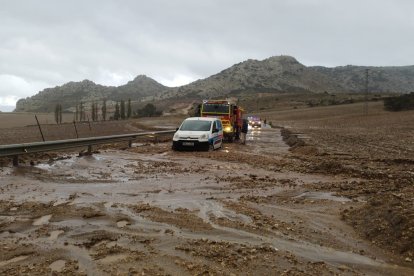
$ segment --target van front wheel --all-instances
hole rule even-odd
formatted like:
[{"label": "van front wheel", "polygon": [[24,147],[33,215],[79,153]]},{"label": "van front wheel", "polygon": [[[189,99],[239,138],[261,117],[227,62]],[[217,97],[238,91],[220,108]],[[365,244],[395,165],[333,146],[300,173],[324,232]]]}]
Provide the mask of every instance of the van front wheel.
[{"label": "van front wheel", "polygon": [[174,144],[172,146],[172,150],[174,151],[178,151],[179,150],[179,146],[178,146]]}]

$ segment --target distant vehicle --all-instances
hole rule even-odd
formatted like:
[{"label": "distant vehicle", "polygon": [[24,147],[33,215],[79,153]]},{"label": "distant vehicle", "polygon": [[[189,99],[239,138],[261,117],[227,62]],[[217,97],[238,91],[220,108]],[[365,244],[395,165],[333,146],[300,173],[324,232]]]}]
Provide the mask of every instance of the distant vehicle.
[{"label": "distant vehicle", "polygon": [[250,116],[249,118],[248,116],[249,125],[253,128],[261,128],[261,121],[259,117],[254,116]]},{"label": "distant vehicle", "polygon": [[253,128],[261,128],[261,121],[252,121],[251,126]]},{"label": "distant vehicle", "polygon": [[222,147],[223,135],[223,127],[220,118],[200,117],[192,117],[184,120],[174,135],[173,140],[173,150],[190,149],[197,149],[212,150],[217,149]]}]

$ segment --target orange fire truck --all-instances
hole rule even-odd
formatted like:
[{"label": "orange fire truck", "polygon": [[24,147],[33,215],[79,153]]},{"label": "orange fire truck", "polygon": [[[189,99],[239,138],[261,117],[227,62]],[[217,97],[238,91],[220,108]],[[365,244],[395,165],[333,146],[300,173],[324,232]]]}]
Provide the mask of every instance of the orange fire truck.
[{"label": "orange fire truck", "polygon": [[220,118],[222,122],[223,128],[223,132],[225,139],[231,142],[239,138],[240,131],[242,126],[242,121],[243,109],[227,100],[203,100],[200,110],[200,117],[213,117]]}]

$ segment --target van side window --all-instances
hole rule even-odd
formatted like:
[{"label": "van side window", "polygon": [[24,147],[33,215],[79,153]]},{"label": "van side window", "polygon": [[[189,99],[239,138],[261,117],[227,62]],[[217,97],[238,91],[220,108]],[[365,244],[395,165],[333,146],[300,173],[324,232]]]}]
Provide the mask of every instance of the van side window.
[{"label": "van side window", "polygon": [[216,121],[217,126],[218,130],[221,130],[222,128],[221,121],[217,120],[219,121]]},{"label": "van side window", "polygon": [[213,132],[217,131],[217,126],[216,125],[217,121],[213,122],[213,130],[212,128]]}]

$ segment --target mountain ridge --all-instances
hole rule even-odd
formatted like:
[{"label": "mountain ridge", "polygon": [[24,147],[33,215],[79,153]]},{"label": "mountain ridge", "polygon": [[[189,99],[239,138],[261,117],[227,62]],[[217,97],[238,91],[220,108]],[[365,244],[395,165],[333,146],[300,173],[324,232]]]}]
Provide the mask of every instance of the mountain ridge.
[{"label": "mountain ridge", "polygon": [[369,88],[377,93],[395,92],[406,93],[414,91],[414,65],[408,66],[356,66],[350,65],[333,67],[313,66],[306,66],[297,61],[293,56],[274,56],[261,60],[249,59],[238,63],[206,78],[197,80],[189,84],[178,87],[168,87],[161,84],[146,75],[139,75],[124,85],[116,86],[105,86],[86,80],[79,82],[69,82],[63,85],[45,89],[33,96],[25,99],[21,99],[17,102],[15,111],[33,111],[52,112],[56,103],[63,103],[63,110],[70,110],[80,102],[87,102],[100,101],[104,99],[116,101],[131,99],[133,101],[153,101],[167,99],[171,101],[175,99],[190,98],[197,99],[219,97],[225,97],[230,94],[245,91],[250,93],[271,92],[340,93],[345,92],[357,93],[365,91],[365,70],[369,68]]}]

